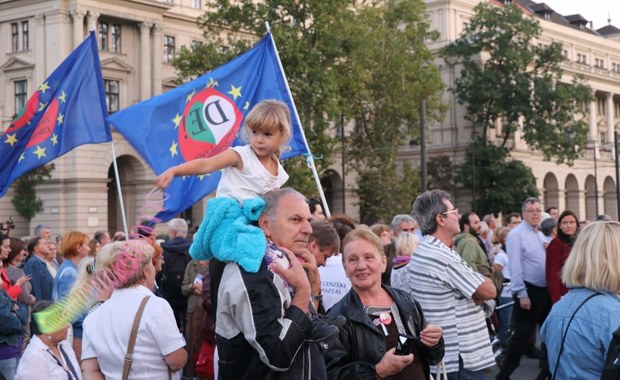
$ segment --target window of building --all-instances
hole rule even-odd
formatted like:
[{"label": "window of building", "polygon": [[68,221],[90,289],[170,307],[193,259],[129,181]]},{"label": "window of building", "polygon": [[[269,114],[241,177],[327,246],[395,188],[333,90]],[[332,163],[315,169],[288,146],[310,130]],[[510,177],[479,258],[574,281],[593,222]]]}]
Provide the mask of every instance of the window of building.
[{"label": "window of building", "polygon": [[14,82],[15,84],[15,115],[18,115],[26,105],[27,97],[27,80],[18,80]]},{"label": "window of building", "polygon": [[99,47],[101,51],[108,51],[109,49],[109,41],[108,36],[109,26],[107,22],[99,22],[99,30],[100,42]]},{"label": "window of building", "polygon": [[614,116],[615,118],[619,118],[620,116],[620,101],[616,100],[614,100]]},{"label": "window of building", "polygon": [[197,9],[201,9],[201,6],[202,0],[192,0],[192,4],[193,8]]},{"label": "window of building", "polygon": [[29,25],[28,21],[22,21],[22,50],[29,50]]},{"label": "window of building", "polygon": [[577,62],[581,64],[587,64],[586,55],[587,54],[577,53]]},{"label": "window of building", "polygon": [[19,33],[18,24],[16,23],[11,23],[11,27],[12,39],[11,38],[12,46],[12,51],[15,52],[19,51]]},{"label": "window of building", "polygon": [[111,31],[111,37],[110,41],[111,43],[111,51],[115,53],[121,53],[121,26],[118,24],[112,24]]},{"label": "window of building", "polygon": [[175,59],[175,37],[173,36],[165,35],[164,38],[164,47],[163,51],[164,55],[164,62],[170,63],[171,62]]},{"label": "window of building", "polygon": [[107,105],[108,113],[113,113],[119,110],[120,86],[120,82],[116,80],[104,80],[104,87]]}]

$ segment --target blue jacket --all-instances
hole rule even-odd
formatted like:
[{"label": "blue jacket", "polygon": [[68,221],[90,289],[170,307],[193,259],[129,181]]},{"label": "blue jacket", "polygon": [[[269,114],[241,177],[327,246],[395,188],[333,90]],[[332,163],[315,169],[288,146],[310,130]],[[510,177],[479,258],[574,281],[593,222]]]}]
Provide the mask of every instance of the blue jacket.
[{"label": "blue jacket", "polygon": [[[614,331],[620,326],[620,298],[612,294],[596,295],[589,300],[579,309],[571,323],[564,344],[564,349],[560,359],[556,379],[562,379],[589,380],[600,379],[604,365],[606,352]],[[594,293],[592,290],[584,288],[573,288],[554,305],[541,330],[541,339],[547,346],[550,373],[554,371],[560,350],[562,338],[569,320],[577,308],[585,298]]]},{"label": "blue jacket", "polygon": [[45,263],[38,257],[30,257],[27,261],[24,267],[24,271],[26,275],[31,275],[32,277],[30,281],[32,288],[31,294],[35,296],[37,301],[47,300],[48,301],[52,301],[52,292],[54,280]]}]

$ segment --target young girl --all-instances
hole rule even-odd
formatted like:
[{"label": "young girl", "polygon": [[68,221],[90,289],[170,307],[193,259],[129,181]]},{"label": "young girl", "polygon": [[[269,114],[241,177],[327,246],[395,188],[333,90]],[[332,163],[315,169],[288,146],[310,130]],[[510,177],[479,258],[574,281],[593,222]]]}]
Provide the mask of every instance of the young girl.
[{"label": "young girl", "polygon": [[170,168],[160,175],[156,180],[156,185],[160,188],[166,188],[175,176],[196,175],[202,175],[223,169],[222,176],[218,185],[216,197],[233,197],[240,201],[250,198],[254,198],[274,189],[279,188],[287,181],[288,175],[279,162],[280,156],[291,136],[291,119],[288,107],[282,102],[275,100],[265,100],[258,103],[246,116],[242,134],[245,141],[249,141],[249,145],[233,147],[212,157],[196,159]]}]

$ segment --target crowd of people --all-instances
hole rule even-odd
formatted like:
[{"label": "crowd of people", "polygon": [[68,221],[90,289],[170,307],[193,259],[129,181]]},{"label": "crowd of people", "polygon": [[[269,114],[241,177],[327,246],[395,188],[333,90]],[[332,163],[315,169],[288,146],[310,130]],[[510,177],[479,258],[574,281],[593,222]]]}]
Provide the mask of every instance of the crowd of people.
[{"label": "crowd of people", "polygon": [[[26,241],[9,236],[7,228],[0,236],[0,378],[9,379],[376,379],[429,379],[445,373],[448,380],[484,379],[497,364],[497,379],[508,379],[520,364],[521,355],[533,355],[542,361],[538,379],[600,379],[611,335],[620,325],[620,223],[605,219],[585,225],[573,212],[552,207],[544,211],[538,198],[527,198],[519,211],[507,215],[502,226],[494,214],[459,213],[444,190],[430,190],[416,197],[411,213],[395,215],[390,224],[358,225],[347,215],[326,216],[322,203],[291,188],[281,188],[288,176],[278,161],[290,136],[290,117],[287,106],[277,101],[264,101],[255,106],[247,115],[242,131],[249,145],[232,148],[210,158],[202,158],[171,168],[157,177],[156,186],[166,188],[175,176],[198,175],[223,170],[216,197],[207,203],[206,218],[227,214],[216,222],[205,220],[192,237],[185,219],[170,219],[163,240],[158,239],[156,223],[147,220],[129,235],[100,231],[91,236],[78,230],[65,232],[52,239],[50,228],[38,225]],[[219,215],[215,211],[221,198],[233,199]],[[499,340],[503,355],[500,361],[491,340]]]}]

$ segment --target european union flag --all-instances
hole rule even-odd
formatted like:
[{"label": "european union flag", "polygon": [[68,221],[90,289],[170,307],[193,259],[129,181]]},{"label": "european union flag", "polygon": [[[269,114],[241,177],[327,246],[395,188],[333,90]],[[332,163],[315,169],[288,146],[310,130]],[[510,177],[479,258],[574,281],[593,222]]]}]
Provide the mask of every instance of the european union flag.
[{"label": "european union flag", "polygon": [[[122,134],[158,175],[173,166],[201,157],[210,157],[227,149],[232,145],[244,144],[240,139],[239,134],[244,116],[256,104],[265,99],[276,99],[287,103],[293,117],[291,151],[282,154],[284,159],[309,152],[299,123],[294,111],[292,101],[270,32],[252,48],[252,49],[205,75],[165,93],[129,107],[110,116],[110,120],[117,130]],[[221,176],[221,171],[204,176],[176,177],[166,190],[169,196],[164,200],[164,209],[155,216],[165,222],[215,190]]]},{"label": "european union flag", "polygon": [[81,43],[41,85],[28,101],[24,109],[2,135],[0,142],[0,197],[6,194],[10,185],[17,177],[58,157],[83,144],[112,141],[107,115],[107,111],[95,34],[92,31],[85,41]]}]

